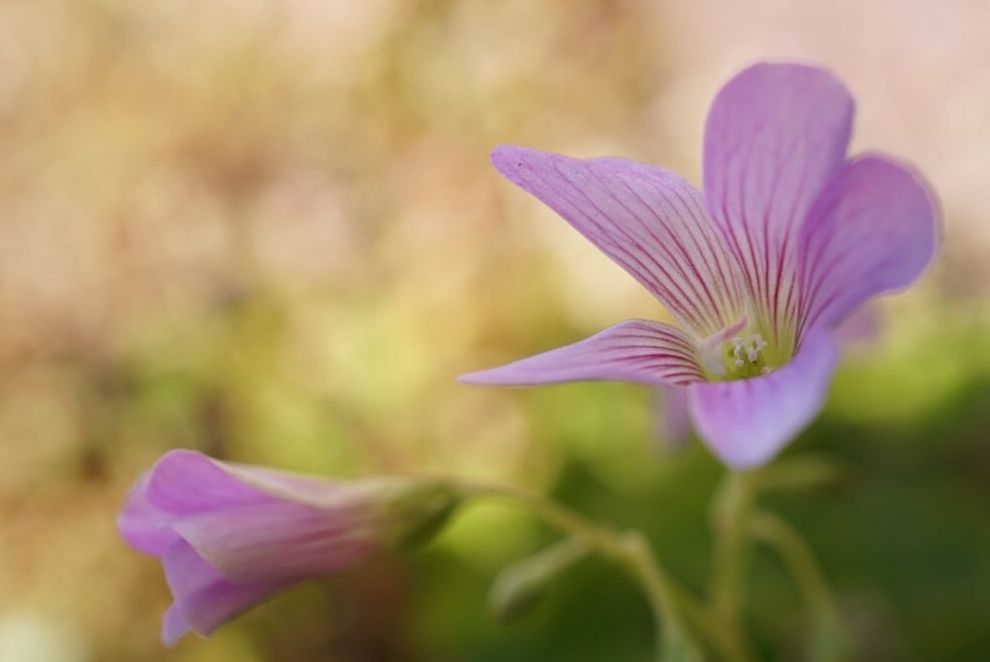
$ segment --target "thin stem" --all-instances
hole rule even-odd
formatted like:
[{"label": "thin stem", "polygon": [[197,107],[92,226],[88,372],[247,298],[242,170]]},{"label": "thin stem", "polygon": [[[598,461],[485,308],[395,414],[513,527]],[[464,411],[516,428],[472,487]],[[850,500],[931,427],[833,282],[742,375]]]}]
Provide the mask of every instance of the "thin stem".
[{"label": "thin stem", "polygon": [[714,504],[713,521],[715,540],[715,554],[713,574],[711,609],[730,651],[730,659],[741,662],[752,659],[739,620],[739,612],[743,595],[743,578],[748,554],[747,535],[749,531],[749,516],[756,497],[756,474],[752,472],[730,472]]},{"label": "thin stem", "polygon": [[[658,660],[700,660],[700,655],[679,617],[671,581],[658,564],[645,537],[638,531],[625,534],[618,541],[625,549],[628,566],[643,588],[650,603],[658,638]],[[665,632],[665,637],[658,635]]]},{"label": "thin stem", "polygon": [[489,595],[490,606],[497,617],[504,621],[510,621],[528,609],[540,596],[546,583],[564,569],[576,563],[592,551],[584,539],[571,535],[527,558],[503,568],[496,577]]},{"label": "thin stem", "polygon": [[778,517],[762,511],[753,515],[750,525],[752,535],[775,549],[787,566],[811,612],[815,627],[815,636],[812,641],[810,659],[826,661],[846,659],[848,651],[848,643],[828,583],[811,550],[794,528]]},{"label": "thin stem", "polygon": [[[657,659],[668,662],[701,659],[697,648],[680,617],[677,607],[678,599],[691,605],[693,598],[679,589],[674,588],[672,581],[659,566],[644,536],[638,532],[620,532],[592,521],[541,496],[510,487],[467,485],[461,484],[461,489],[467,494],[478,496],[492,496],[506,498],[527,504],[533,508],[552,526],[579,539],[603,556],[617,562],[641,586],[650,605],[658,635],[657,646]],[[700,604],[688,608],[700,613]]]}]

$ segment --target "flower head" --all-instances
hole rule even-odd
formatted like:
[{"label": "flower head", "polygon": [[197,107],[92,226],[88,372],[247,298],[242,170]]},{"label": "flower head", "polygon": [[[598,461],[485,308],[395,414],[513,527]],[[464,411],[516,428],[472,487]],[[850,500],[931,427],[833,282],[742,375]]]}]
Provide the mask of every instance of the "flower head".
[{"label": "flower head", "polygon": [[677,327],[646,320],[623,321],[585,340],[497,368],[464,375],[462,382],[494,385],[531,385],[583,380],[616,380],[684,388],[695,429],[718,457],[736,469],[766,463],[820,411],[838,358],[832,334],[838,324],[872,296],[908,287],[932,260],[938,241],[938,210],[927,184],[910,166],[876,153],[847,158],[854,104],[848,90],[826,70],[802,64],[756,64],[731,79],[718,94],[708,114],[704,145],[703,194],[679,176],[657,167],[613,158],[583,160],[517,147],[498,147],[491,162],[507,178],[544,202],[654,294],[679,323]]},{"label": "flower head", "polygon": [[164,618],[162,637],[169,646],[191,630],[206,636],[221,624],[285,588],[309,580],[335,575],[350,569],[378,553],[420,540],[440,525],[456,504],[456,495],[444,484],[412,478],[386,478],[347,482],[335,482],[249,466],[224,463],[193,451],[177,450],[165,454],[134,486],[117,522],[122,536],[133,548],[160,557],[174,601]]}]

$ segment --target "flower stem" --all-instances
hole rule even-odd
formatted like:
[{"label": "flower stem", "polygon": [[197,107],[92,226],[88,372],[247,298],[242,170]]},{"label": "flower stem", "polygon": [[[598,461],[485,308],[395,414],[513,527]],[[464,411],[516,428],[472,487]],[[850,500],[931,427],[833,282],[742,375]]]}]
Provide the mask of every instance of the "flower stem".
[{"label": "flower stem", "polygon": [[753,536],[774,548],[786,564],[810,610],[813,623],[813,635],[808,659],[823,662],[846,659],[849,652],[849,643],[825,577],[809,548],[795,529],[779,517],[763,512],[757,512],[752,518],[750,528]]},{"label": "flower stem", "polygon": [[750,529],[749,518],[756,495],[756,472],[730,472],[727,477],[715,501],[712,515],[715,544],[711,605],[712,615],[717,623],[728,658],[737,662],[743,662],[753,659],[738,618],[743,595],[743,579],[749,553],[747,537]]},{"label": "flower stem", "polygon": [[680,619],[676,606],[675,596],[670,580],[659,566],[643,533],[636,531],[624,534],[617,542],[624,548],[627,567],[643,588],[650,603],[654,619],[655,628],[658,634],[657,659],[667,661],[701,661],[701,655]]},{"label": "flower stem", "polygon": [[552,526],[583,541],[589,548],[617,563],[641,586],[651,608],[657,633],[657,660],[664,662],[698,661],[702,659],[699,649],[682,621],[678,608],[678,602],[690,604],[689,610],[700,613],[703,607],[693,603],[693,597],[675,586],[657,562],[645,537],[638,531],[620,532],[592,521],[544,497],[509,487],[460,485],[466,495],[502,497],[524,503],[532,508]]},{"label": "flower stem", "polygon": [[496,577],[489,593],[489,604],[495,616],[504,622],[509,622],[526,611],[540,598],[546,583],[562,571],[592,552],[584,540],[571,535],[529,557],[503,568]]}]

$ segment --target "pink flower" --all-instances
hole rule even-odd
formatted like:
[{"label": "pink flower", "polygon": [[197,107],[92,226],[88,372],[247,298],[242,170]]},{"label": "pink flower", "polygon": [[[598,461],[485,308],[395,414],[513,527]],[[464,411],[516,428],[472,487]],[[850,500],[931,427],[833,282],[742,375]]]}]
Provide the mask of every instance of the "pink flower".
[{"label": "pink flower", "polygon": [[165,454],[134,486],[117,522],[122,536],[132,547],[160,558],[174,601],[164,617],[162,639],[169,646],[191,630],[207,636],[221,624],[292,585],[345,572],[381,551],[401,546],[439,526],[457,503],[453,492],[443,484],[408,478],[387,478],[348,482],[334,482],[249,466],[224,463],[194,451],[178,450]]},{"label": "pink flower", "polygon": [[678,327],[645,320],[627,320],[579,342],[497,368],[464,375],[463,382],[492,385],[532,385],[584,380],[617,380],[686,389],[689,413],[698,434],[727,465],[741,469],[766,463],[816,416],[824,402],[837,359],[833,330],[849,315],[874,295],[906,288],[922,273],[937,251],[939,220],[934,197],[920,175],[908,166],[880,153],[847,158],[854,102],[845,87],[824,69],[796,64],[756,64],[734,77],[719,92],[708,115],[704,148],[704,194],[677,175],[654,166],[612,158],[583,160],[517,147],[499,147],[491,154],[494,165],[510,180],[543,201],[653,293],[680,323]]}]

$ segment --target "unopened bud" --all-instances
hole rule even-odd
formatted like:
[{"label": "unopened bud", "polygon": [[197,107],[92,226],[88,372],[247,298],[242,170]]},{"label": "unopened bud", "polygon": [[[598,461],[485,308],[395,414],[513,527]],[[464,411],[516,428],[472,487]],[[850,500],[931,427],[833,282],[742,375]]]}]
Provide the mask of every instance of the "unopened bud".
[{"label": "unopened bud", "polygon": [[489,605],[491,610],[501,622],[511,622],[531,610],[543,597],[551,580],[564,570],[582,558],[588,551],[584,542],[576,538],[569,538],[554,545],[533,556],[518,562],[502,570],[496,578],[489,595]]}]

